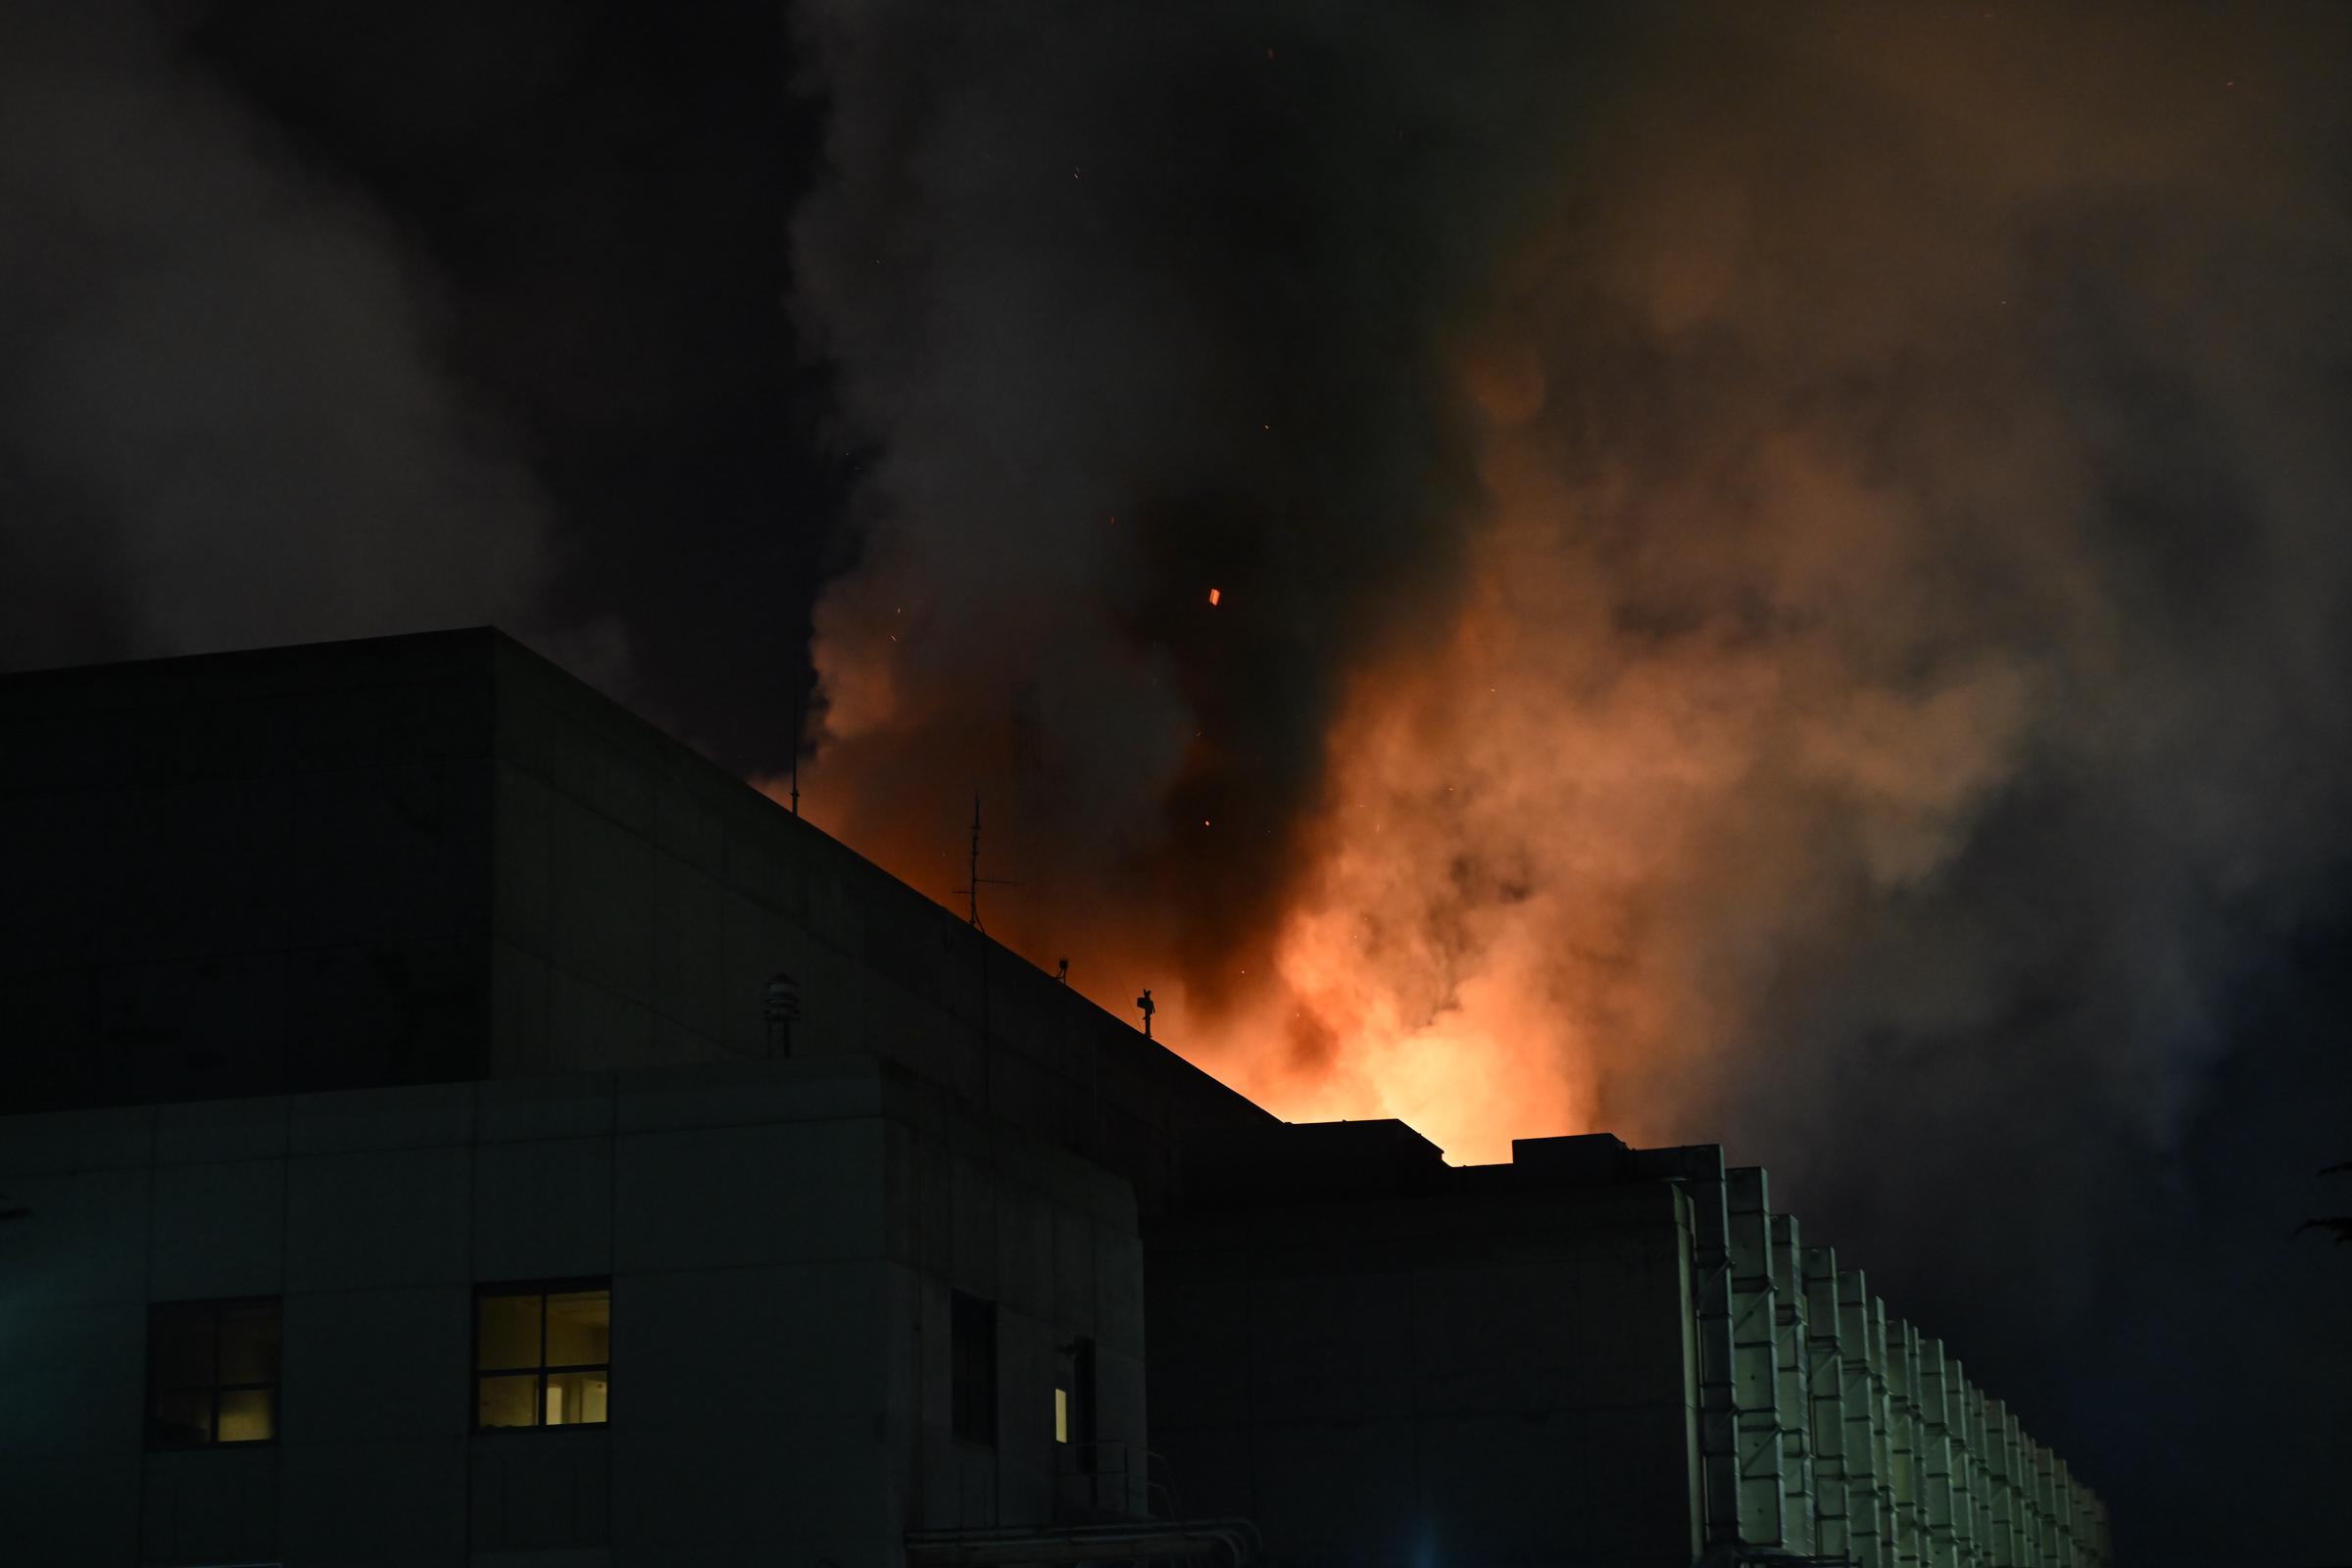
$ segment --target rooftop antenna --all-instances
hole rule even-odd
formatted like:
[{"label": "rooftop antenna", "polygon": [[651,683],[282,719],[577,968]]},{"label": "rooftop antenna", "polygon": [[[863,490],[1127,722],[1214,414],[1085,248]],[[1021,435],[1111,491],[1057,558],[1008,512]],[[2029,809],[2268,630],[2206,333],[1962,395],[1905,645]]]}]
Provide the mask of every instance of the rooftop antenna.
[{"label": "rooftop antenna", "polygon": [[797,690],[794,698],[790,772],[790,802],[792,814],[799,817],[801,793],[798,781],[798,767],[805,718],[802,695]]},{"label": "rooftop antenna", "polygon": [[797,978],[780,970],[768,981],[764,991],[762,1011],[766,1032],[767,1054],[770,1058],[792,1054],[792,1026],[800,1018],[801,999]]},{"label": "rooftop antenna", "polygon": [[1143,1031],[1147,1039],[1152,1039],[1152,1017],[1156,1009],[1150,988],[1145,988],[1135,1004],[1142,1013],[1143,1023]]},{"label": "rooftop antenna", "polygon": [[985,931],[979,910],[979,891],[984,886],[1019,886],[1016,880],[981,876],[978,871],[982,821],[980,793],[975,789],[970,845],[968,882],[966,887],[956,890],[967,895],[967,916],[970,926],[977,931]]}]

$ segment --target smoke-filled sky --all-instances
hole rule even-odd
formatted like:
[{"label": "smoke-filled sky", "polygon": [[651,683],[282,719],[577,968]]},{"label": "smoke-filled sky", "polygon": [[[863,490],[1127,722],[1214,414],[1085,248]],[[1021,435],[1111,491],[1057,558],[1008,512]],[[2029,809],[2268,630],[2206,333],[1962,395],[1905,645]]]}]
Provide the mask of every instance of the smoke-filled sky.
[{"label": "smoke-filled sky", "polygon": [[286,0],[22,0],[0,21],[0,661],[19,665],[499,620],[755,779],[782,773],[807,694],[806,810],[936,897],[962,885],[972,792],[983,795],[989,928],[1115,1009],[1152,985],[1160,1036],[1289,1115],[1404,1115],[1462,1159],[1503,1157],[1510,1136],[1608,1127],[1639,1141],[1720,1141],[2064,1453],[2115,1507],[2127,1561],[2324,1560],[2347,1549],[2332,1494],[2352,1465],[2352,1264],[2293,1225],[2344,1200],[2312,1172],[2352,1154],[2349,586],[2352,582],[2352,20],[2335,7],[1010,5],[647,6],[494,0],[318,7]]}]

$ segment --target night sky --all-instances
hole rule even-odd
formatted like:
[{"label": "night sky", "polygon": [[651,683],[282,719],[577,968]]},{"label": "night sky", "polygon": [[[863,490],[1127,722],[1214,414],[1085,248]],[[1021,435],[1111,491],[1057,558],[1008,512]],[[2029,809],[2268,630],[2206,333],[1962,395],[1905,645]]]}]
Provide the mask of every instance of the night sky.
[{"label": "night sky", "polygon": [[634,4],[569,0],[19,0],[0,10],[0,662],[22,667],[496,621],[749,779],[783,773],[804,712],[810,816],[935,896],[959,877],[972,790],[992,800],[993,930],[1109,1004],[1156,984],[1162,1035],[1289,1114],[1404,1114],[1478,1158],[1505,1136],[1612,1127],[1639,1141],[1718,1141],[1994,1393],[2108,1500],[2125,1563],[2352,1560],[2352,1254],[2299,1222],[2352,1209],[2352,19],[2340,7],[1488,7]]}]

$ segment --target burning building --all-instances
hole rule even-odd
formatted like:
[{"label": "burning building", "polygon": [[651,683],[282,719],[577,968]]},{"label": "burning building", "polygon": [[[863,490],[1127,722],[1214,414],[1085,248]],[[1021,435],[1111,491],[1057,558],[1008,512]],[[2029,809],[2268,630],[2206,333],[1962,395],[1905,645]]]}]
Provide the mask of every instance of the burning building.
[{"label": "burning building", "polygon": [[0,681],[0,824],[9,875],[0,906],[0,1188],[16,1216],[0,1226],[0,1525],[13,1563],[606,1565],[728,1561],[937,1565],[1170,1560],[1618,1564],[1770,1561],[2052,1568],[2109,1560],[2098,1501],[1933,1339],[1886,1312],[1859,1271],[1772,1211],[1765,1177],[1706,1149],[1630,1150],[1605,1135],[1522,1141],[1509,1162],[1456,1168],[1398,1121],[1287,1125],[669,738],[493,632],[473,631],[23,675]]}]

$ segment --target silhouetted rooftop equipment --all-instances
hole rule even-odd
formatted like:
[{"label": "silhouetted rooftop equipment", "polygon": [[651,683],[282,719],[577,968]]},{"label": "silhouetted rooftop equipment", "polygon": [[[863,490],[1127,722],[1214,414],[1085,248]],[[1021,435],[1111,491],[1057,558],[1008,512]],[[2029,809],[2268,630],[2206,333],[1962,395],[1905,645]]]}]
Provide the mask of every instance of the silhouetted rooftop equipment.
[{"label": "silhouetted rooftop equipment", "polygon": [[798,781],[798,765],[805,720],[803,706],[796,693],[793,714],[791,763],[790,768],[790,807],[793,816],[800,816],[800,799],[801,793]]},{"label": "silhouetted rooftop equipment", "polygon": [[956,890],[967,895],[967,918],[973,930],[985,931],[980,915],[978,902],[980,888],[987,885],[1005,886],[1019,886],[1016,880],[981,876],[978,871],[982,821],[980,794],[975,790],[969,858],[968,883],[966,887]]},{"label": "silhouetted rooftop equipment", "polygon": [[801,1012],[800,983],[790,974],[780,971],[767,982],[764,993],[763,1015],[767,1032],[768,1053],[770,1056],[791,1054],[791,1031]]}]

